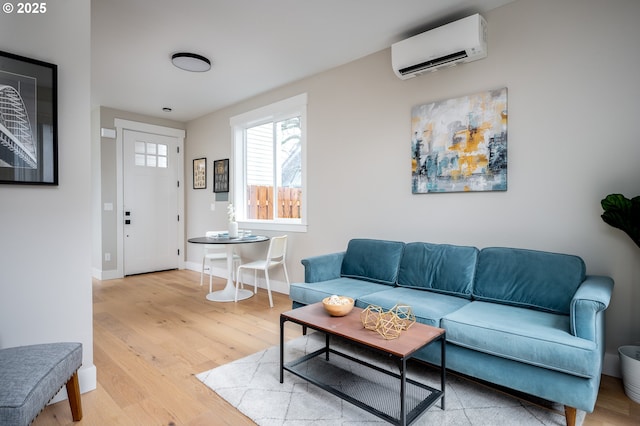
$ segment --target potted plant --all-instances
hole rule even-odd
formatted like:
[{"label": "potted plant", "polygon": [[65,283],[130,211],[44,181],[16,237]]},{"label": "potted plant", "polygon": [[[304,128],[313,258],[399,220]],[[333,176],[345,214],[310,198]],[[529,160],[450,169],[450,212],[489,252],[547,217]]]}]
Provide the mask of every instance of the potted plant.
[{"label": "potted plant", "polygon": [[600,202],[605,212],[600,216],[606,223],[625,232],[634,242],[640,248],[640,195],[629,200],[621,194],[610,194]]},{"label": "potted plant", "polygon": [[[625,232],[633,241],[640,248],[640,195],[629,200],[621,194],[610,194],[600,202],[604,212],[601,216],[606,223]],[[640,346],[629,345],[619,347],[618,350],[623,381],[625,392],[629,398],[636,402],[640,403]]]}]

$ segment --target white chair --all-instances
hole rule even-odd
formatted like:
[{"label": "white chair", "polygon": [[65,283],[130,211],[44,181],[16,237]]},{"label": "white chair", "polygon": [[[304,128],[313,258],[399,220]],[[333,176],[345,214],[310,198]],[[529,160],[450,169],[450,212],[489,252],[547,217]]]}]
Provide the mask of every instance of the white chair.
[{"label": "white chair", "polygon": [[235,300],[237,303],[238,289],[241,284],[241,269],[254,269],[254,293],[257,293],[257,271],[260,270],[264,271],[270,307],[273,307],[272,295],[270,290],[269,269],[279,265],[282,265],[287,284],[289,286],[289,280],[286,265],[287,234],[283,236],[275,237],[271,238],[267,255],[265,260],[258,260],[239,265],[237,269],[236,278],[237,276]]},{"label": "white chair", "polygon": [[[212,269],[214,261],[227,261],[227,252],[226,247],[223,243],[219,245],[208,245],[204,246],[204,250],[202,262],[201,276],[200,285],[203,285],[205,266],[208,260],[209,266],[210,281],[209,284],[209,292],[212,293],[212,284],[213,276]],[[234,281],[235,281],[234,275],[235,269],[241,264],[241,258],[234,251],[232,265],[233,265],[232,270],[228,271]],[[206,234],[212,233],[211,231]]]}]

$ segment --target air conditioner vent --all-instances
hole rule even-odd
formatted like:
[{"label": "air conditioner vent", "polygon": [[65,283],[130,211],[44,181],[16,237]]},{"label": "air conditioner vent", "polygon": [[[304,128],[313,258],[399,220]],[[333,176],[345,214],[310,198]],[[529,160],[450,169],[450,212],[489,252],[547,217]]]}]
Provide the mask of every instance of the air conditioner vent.
[{"label": "air conditioner vent", "polygon": [[421,63],[410,67],[404,68],[399,70],[399,73],[403,75],[414,74],[418,74],[424,71],[434,70],[446,64],[459,62],[461,60],[468,57],[465,51],[461,51],[446,56]]},{"label": "air conditioner vent", "polygon": [[401,79],[408,79],[427,71],[431,71],[456,64],[470,62],[487,57],[487,37],[486,22],[482,16],[475,14],[425,32],[393,44],[391,47],[393,72]]}]

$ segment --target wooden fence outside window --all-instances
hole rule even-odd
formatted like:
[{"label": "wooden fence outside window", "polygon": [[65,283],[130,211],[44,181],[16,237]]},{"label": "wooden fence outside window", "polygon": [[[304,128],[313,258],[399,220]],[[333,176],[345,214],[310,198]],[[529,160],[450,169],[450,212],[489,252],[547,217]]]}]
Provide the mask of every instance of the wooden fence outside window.
[{"label": "wooden fence outside window", "polygon": [[[247,189],[247,219],[273,220],[274,216],[273,197],[273,186],[249,185]],[[301,218],[301,202],[302,188],[280,187],[278,190],[278,218],[286,218],[297,219]]]}]

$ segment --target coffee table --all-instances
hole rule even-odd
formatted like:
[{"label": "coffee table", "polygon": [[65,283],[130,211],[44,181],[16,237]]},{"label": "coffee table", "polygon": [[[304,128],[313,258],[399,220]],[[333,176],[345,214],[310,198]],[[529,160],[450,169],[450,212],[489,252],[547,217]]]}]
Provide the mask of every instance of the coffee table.
[{"label": "coffee table", "polygon": [[[280,317],[280,383],[284,382],[284,370],[288,371],[353,404],[393,424],[400,425],[409,425],[440,399],[441,409],[445,409],[446,352],[445,337],[445,330],[419,323],[414,324],[396,339],[386,340],[378,333],[364,328],[360,319],[361,309],[356,307],[345,317],[330,317],[320,302],[282,313]],[[436,389],[407,377],[407,362],[420,349],[436,341],[441,341],[441,378],[440,389]],[[325,346],[290,362],[284,363],[284,324],[288,321],[325,333]],[[330,346],[332,338],[345,340],[357,346],[365,348],[380,355],[381,360],[391,359],[397,363],[399,373],[339,351]],[[323,379],[328,369],[342,369],[339,383],[326,383]],[[367,368],[356,368],[362,364]]]}]

